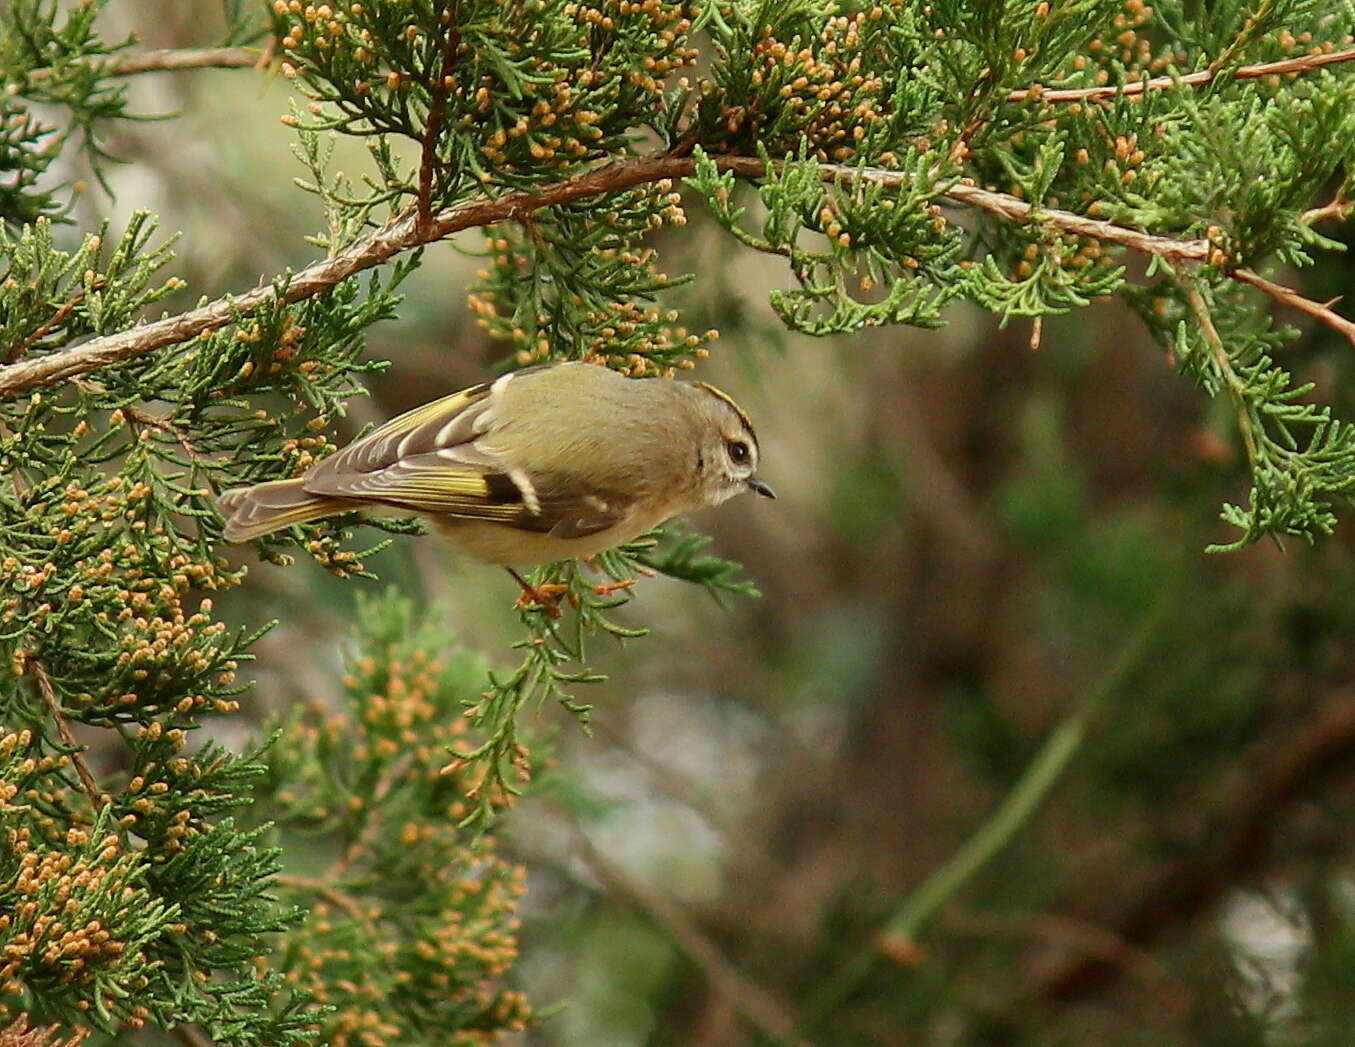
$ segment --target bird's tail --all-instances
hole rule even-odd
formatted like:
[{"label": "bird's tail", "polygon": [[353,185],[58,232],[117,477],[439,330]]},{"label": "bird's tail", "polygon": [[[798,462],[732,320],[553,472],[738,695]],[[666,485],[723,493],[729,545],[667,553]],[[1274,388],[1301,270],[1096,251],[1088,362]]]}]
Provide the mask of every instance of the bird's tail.
[{"label": "bird's tail", "polygon": [[218,495],[218,506],[227,518],[223,534],[227,542],[242,542],[252,540],[282,528],[339,513],[351,508],[352,502],[310,493],[304,490],[304,480],[300,478],[262,483],[228,490]]}]

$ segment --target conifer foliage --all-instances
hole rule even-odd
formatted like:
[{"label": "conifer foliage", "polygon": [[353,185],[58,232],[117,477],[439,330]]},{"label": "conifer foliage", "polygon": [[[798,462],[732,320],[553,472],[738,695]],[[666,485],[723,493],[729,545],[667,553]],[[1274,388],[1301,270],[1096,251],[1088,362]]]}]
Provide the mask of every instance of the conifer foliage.
[{"label": "conifer foliage", "polygon": [[[611,616],[639,575],[662,571],[720,594],[751,591],[731,564],[703,553],[700,536],[671,535],[533,575],[562,596],[564,619],[524,606],[520,663],[450,649],[397,597],[370,602],[355,624],[346,694],[270,726],[252,749],[231,752],[208,740],[210,724],[237,713],[258,631],[219,617],[216,594],[250,581],[223,558],[214,493],[237,484],[293,475],[333,450],[331,422],[379,363],[364,358],[364,332],[399,313],[399,286],[429,245],[463,229],[483,229],[485,258],[469,306],[516,363],[578,357],[651,379],[698,366],[718,334],[684,327],[649,234],[682,225],[698,200],[739,245],[785,259],[791,287],[770,292],[774,311],[791,328],[822,335],[887,324],[940,327],[955,300],[1035,323],[1110,295],[1128,301],[1202,393],[1227,403],[1248,468],[1248,494],[1223,509],[1234,547],[1271,535],[1314,540],[1331,530],[1355,480],[1355,433],[1276,362],[1299,314],[1351,336],[1355,324],[1261,272],[1337,249],[1320,224],[1348,215],[1355,132],[1355,17],[1350,6],[1301,0],[1054,0],[824,2],[812,0],[445,0],[225,3],[230,33],[192,53],[155,53],[100,35],[100,12],[123,0],[13,0],[0,27],[0,267],[0,1030],[0,1042],[38,1042],[22,1021],[100,1032],[187,1028],[219,1045],[482,1043],[532,1020],[529,1006],[503,981],[516,955],[514,904],[523,875],[493,849],[492,821],[533,770],[516,718],[526,704],[556,699],[586,722],[587,637],[639,635]],[[121,228],[77,229],[56,160],[79,156],[102,172],[108,123],[129,118],[126,81],[165,69],[260,65],[290,80],[301,188],[323,201],[322,259],[243,294],[201,286],[199,306],[160,316],[175,290],[173,238],[142,213]],[[417,523],[342,518],[267,537],[256,549],[280,563],[295,549],[341,577],[365,573],[370,551]],[[338,135],[365,141],[371,165],[355,179],[333,171],[329,156]],[[296,874],[287,858],[303,839],[329,850],[320,874]]]}]

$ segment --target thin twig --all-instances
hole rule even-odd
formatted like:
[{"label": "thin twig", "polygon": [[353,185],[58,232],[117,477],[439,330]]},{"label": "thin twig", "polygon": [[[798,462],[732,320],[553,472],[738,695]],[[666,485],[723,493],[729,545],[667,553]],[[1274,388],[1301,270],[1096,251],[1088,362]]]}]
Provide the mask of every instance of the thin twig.
[{"label": "thin twig", "polygon": [[201,472],[202,479],[207,485],[210,493],[216,493],[216,487],[209,470],[214,463],[203,457],[191,443],[184,431],[166,416],[155,416],[125,404],[121,409],[128,421],[134,424],[147,426],[174,438],[188,458],[191,466],[196,466]]},{"label": "thin twig", "polygon": [[1262,290],[1280,303],[1312,316],[1341,333],[1355,346],[1355,323],[1335,312],[1331,307],[1331,303],[1320,303],[1307,298],[1292,289],[1273,282],[1246,268],[1232,271],[1233,278]]},{"label": "thin twig", "polygon": [[1260,0],[1258,7],[1250,13],[1230,43],[1207,67],[1208,72],[1215,75],[1228,66],[1247,45],[1254,40],[1257,30],[1274,9],[1277,0]]},{"label": "thin twig", "polygon": [[[209,68],[240,68],[257,67],[262,55],[267,55],[268,51],[238,47],[204,49],[158,49],[117,54],[103,60],[93,59],[103,76],[128,77],[150,72],[180,71]],[[30,71],[27,75],[28,82],[40,83],[51,78],[55,74],[52,68],[39,68]]]},{"label": "thin twig", "polygon": [[[216,486],[210,474],[210,468],[214,463],[202,456],[189,440],[186,433],[173,422],[171,415],[155,416],[128,404],[119,408],[132,426],[146,426],[173,437],[188,457],[190,466],[199,469],[210,493],[216,493]],[[74,378],[72,383],[86,394],[96,396],[106,394],[106,390],[96,382],[81,378]]]},{"label": "thin twig", "polygon": [[1347,218],[1355,205],[1345,198],[1343,194],[1338,193],[1336,198],[1324,205],[1307,210],[1301,215],[1301,221],[1307,225],[1312,225],[1322,221],[1334,219],[1343,220]]},{"label": "thin twig", "polygon": [[665,930],[677,948],[702,970],[710,986],[764,1034],[777,1042],[799,1047],[810,1047],[795,1031],[796,1024],[792,1007],[768,990],[750,980],[671,898],[638,882],[598,849],[580,832],[575,832],[575,842],[577,854],[593,875],[609,889],[625,896]]},{"label": "thin twig", "polygon": [[[1015,102],[1035,101],[1056,103],[1105,100],[1119,96],[1133,96],[1156,90],[1165,90],[1181,85],[1195,86],[1210,83],[1219,76],[1220,70],[1211,68],[1182,76],[1165,76],[1117,85],[1104,85],[1087,88],[1067,89],[1046,89],[1037,84],[1010,92],[1006,101]],[[1229,79],[1243,80],[1260,78],[1273,75],[1299,74],[1330,65],[1355,60],[1355,47],[1346,50],[1308,55],[1240,67],[1227,75]]]},{"label": "thin twig", "polygon": [[444,11],[447,26],[442,45],[440,73],[427,86],[430,98],[426,127],[421,146],[417,208],[420,229],[428,229],[432,221],[433,176],[438,141],[444,121],[448,89],[447,83],[461,41],[456,2],[446,4]]},{"label": "thin twig", "polygon": [[[293,303],[319,295],[349,277],[383,263],[397,255],[464,230],[505,221],[521,221],[537,211],[662,180],[688,177],[695,171],[694,159],[659,151],[606,164],[535,192],[517,191],[456,205],[436,213],[428,224],[421,224],[415,211],[404,212],[335,255],[316,262],[292,276],[280,296],[282,303]],[[279,299],[272,281],[241,295],[220,298],[202,307],[87,342],[68,350],[0,368],[0,400],[162,348],[190,341],[274,304]],[[938,195],[1014,221],[1037,221],[1073,235],[1094,238],[1172,260],[1201,261],[1211,248],[1207,240],[1174,240],[1057,209],[1036,208],[1013,196],[962,184],[937,186]],[[895,171],[821,164],[824,180],[848,185],[863,181],[898,188],[906,177]],[[718,168],[747,178],[766,175],[768,166],[757,157],[714,156]]]},{"label": "thin twig", "polygon": [[175,71],[209,68],[251,68],[257,66],[261,53],[258,49],[236,47],[208,49],[161,49],[130,53],[114,58],[105,71],[110,75],[124,77],[150,72]]},{"label": "thin twig", "polygon": [[1156,957],[1130,943],[1112,929],[1061,913],[1010,911],[960,911],[948,911],[940,921],[946,932],[979,937],[1002,936],[1030,938],[1045,944],[1061,946],[1078,956],[1114,965],[1159,992],[1168,987],[1178,997],[1189,996],[1189,989],[1175,977],[1167,966]]},{"label": "thin twig", "polygon": [[54,687],[44,665],[35,659],[28,659],[26,663],[32,670],[37,681],[40,694],[55,722],[62,742],[65,747],[83,787],[95,811],[102,806],[102,797],[95,781],[83,757],[83,747],[76,742],[66,720]]},{"label": "thin twig", "polygon": [[1118,244],[1146,254],[1181,261],[1203,261],[1212,247],[1207,240],[1201,239],[1185,241],[1147,233],[1127,227],[1062,210],[1034,206],[1014,196],[960,183],[948,188],[944,194],[947,198],[1017,222],[1031,220],[1056,228],[1065,233]]},{"label": "thin twig", "polygon": [[1199,325],[1209,351],[1233,401],[1237,421],[1252,469],[1256,470],[1258,459],[1258,445],[1250,407],[1245,396],[1246,386],[1234,369],[1214,322],[1208,305],[1194,280],[1177,275],[1177,281],[1196,320]]},{"label": "thin twig", "polygon": [[4,360],[4,364],[11,364],[23,357],[30,348],[51,332],[61,327],[69,316],[84,300],[86,290],[80,289],[66,302],[61,305],[53,314],[30,333],[26,338],[11,349]]}]

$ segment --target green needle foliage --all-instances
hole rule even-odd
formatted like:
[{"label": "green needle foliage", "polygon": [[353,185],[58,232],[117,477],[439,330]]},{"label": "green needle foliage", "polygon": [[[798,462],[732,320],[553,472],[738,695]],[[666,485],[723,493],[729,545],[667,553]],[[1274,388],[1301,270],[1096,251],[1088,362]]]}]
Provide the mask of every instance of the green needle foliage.
[{"label": "green needle foliage", "polygon": [[[155,67],[135,62],[136,40],[103,41],[97,16],[117,0],[14,0],[0,22],[0,217],[0,672],[0,1024],[27,1014],[108,1035],[194,1024],[219,1045],[482,1043],[531,1019],[524,1001],[501,982],[515,955],[512,911],[522,874],[496,858],[489,829],[533,771],[517,722],[524,707],[557,700],[586,725],[589,638],[642,636],[614,614],[641,577],[662,572],[720,596],[754,591],[696,535],[671,535],[532,574],[564,615],[524,600],[518,665],[456,652],[397,599],[365,606],[348,682],[330,710],[304,708],[243,755],[205,741],[211,722],[235,714],[259,628],[220,619],[213,594],[249,581],[223,558],[215,493],[232,485],[295,475],[332,450],[332,422],[380,363],[363,358],[365,332],[399,313],[399,286],[441,228],[483,227],[485,259],[469,307],[514,363],[583,358],[652,381],[698,366],[717,335],[683,325],[652,238],[683,235],[685,200],[699,199],[740,245],[785,259],[792,286],[771,291],[771,306],[787,326],[819,336],[892,323],[938,328],[955,300],[1037,322],[1112,295],[1133,304],[1188,377],[1232,407],[1252,489],[1223,513],[1241,546],[1267,535],[1313,539],[1330,531],[1355,482],[1355,434],[1274,360],[1298,332],[1274,325],[1256,268],[1305,265],[1339,246],[1314,226],[1347,213],[1355,123],[1351,6],[1295,0],[828,3],[817,0],[490,0],[226,3],[225,46],[260,42],[302,97],[287,117],[306,176],[297,182],[326,208],[313,240],[343,267],[276,276],[257,296],[184,311],[173,330],[135,328],[183,285],[167,272],[173,242],[149,215],[83,233],[68,227],[75,187],[59,181],[57,159],[108,163],[101,141],[110,121],[129,119],[124,79]],[[296,548],[341,577],[366,574],[366,557],[415,522],[346,518],[296,528],[256,543],[259,555],[282,564]],[[338,136],[364,140],[372,164],[355,180],[330,170]],[[381,237],[414,230],[389,251]]]}]

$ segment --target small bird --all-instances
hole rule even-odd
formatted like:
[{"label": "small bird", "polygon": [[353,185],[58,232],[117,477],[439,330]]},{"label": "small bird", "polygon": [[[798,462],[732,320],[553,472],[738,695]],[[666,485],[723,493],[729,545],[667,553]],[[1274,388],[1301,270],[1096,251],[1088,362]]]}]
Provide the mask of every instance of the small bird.
[{"label": "small bird", "polygon": [[228,542],[244,542],[295,524],[361,509],[427,515],[458,549],[481,561],[514,568],[585,556],[628,542],[678,515],[719,504],[747,489],[774,499],[773,490],[755,475],[760,448],[748,415],[728,395],[707,384],[658,379],[631,380],[608,368],[576,361],[527,367],[423,405],[395,418],[294,478],[226,490],[219,497]]}]

